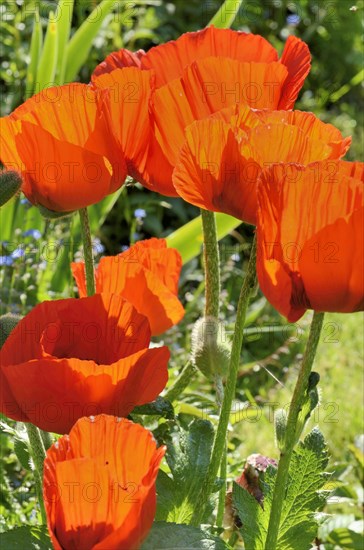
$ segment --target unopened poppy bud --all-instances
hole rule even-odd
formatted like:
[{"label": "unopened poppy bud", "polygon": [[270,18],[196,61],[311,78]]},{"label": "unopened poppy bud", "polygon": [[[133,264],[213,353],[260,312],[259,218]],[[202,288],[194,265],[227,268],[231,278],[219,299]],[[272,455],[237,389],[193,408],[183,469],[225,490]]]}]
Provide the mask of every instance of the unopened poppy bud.
[{"label": "unopened poppy bud", "polygon": [[2,171],[0,174],[0,206],[2,206],[8,202],[12,197],[18,193],[20,189],[22,184],[22,180],[20,175],[17,171]]},{"label": "unopened poppy bud", "polygon": [[20,321],[22,317],[18,315],[10,313],[0,316],[0,346],[1,348],[12,331]]},{"label": "unopened poppy bud", "polygon": [[226,341],[226,333],[222,322],[213,317],[203,317],[196,322],[192,333],[192,360],[196,367],[209,379],[215,375],[224,375],[228,369],[230,357],[230,348]]},{"label": "unopened poppy bud", "polygon": [[49,220],[53,220],[60,219],[71,216],[74,212],[73,211],[69,212],[59,212],[50,210],[43,206],[39,204],[37,206],[40,213],[43,217]]},{"label": "unopened poppy bud", "polygon": [[283,409],[279,409],[275,411],[274,420],[275,434],[276,444],[279,450],[283,453],[285,446],[285,438],[287,423],[287,412]]}]

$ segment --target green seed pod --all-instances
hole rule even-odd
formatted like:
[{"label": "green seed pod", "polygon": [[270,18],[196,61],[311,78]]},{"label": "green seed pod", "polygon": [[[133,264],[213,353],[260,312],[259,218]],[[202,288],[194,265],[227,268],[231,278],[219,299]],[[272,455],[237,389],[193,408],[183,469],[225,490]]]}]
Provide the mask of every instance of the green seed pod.
[{"label": "green seed pod", "polygon": [[0,206],[2,206],[8,202],[11,198],[19,192],[22,184],[22,180],[20,175],[17,171],[2,171],[0,174]]},{"label": "green seed pod", "polygon": [[276,444],[278,448],[283,453],[285,449],[285,439],[287,423],[287,412],[283,409],[279,409],[275,411],[274,417],[274,421],[275,433]]},{"label": "green seed pod", "polygon": [[221,376],[225,375],[228,369],[230,358],[230,347],[227,343],[226,333],[222,322],[213,317],[203,317],[196,322],[192,333],[192,362],[207,378],[211,380],[217,375]]},{"label": "green seed pod", "polygon": [[37,206],[40,213],[43,217],[49,220],[55,220],[65,218],[70,216],[73,215],[74,211],[68,212],[59,212],[50,210],[43,206],[39,204]]},{"label": "green seed pod", "polygon": [[10,313],[0,316],[0,346],[1,348],[12,331],[20,321],[22,317],[18,315]]}]

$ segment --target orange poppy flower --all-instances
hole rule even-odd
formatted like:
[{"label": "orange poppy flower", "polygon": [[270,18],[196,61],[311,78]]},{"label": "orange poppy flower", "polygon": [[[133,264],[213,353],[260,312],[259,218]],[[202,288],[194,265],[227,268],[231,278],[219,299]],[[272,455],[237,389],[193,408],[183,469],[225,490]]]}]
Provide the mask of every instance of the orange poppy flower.
[{"label": "orange poppy flower", "polygon": [[[182,264],[182,260],[178,251],[172,248],[167,248],[166,239],[152,239],[140,241],[121,254],[102,258],[95,272],[96,286],[96,292],[103,292],[119,294],[136,308],[138,312],[146,316],[150,324],[152,335],[156,335],[162,333],[180,321],[184,314],[184,309],[178,298],[178,283]],[[71,263],[71,268],[81,297],[87,296],[85,277],[84,262]]]},{"label": "orange poppy flower", "polygon": [[44,465],[44,479],[43,492],[49,532],[55,550],[75,548],[86,550],[115,550],[122,549],[137,550],[152,526],[156,510],[156,489],[155,484],[160,463],[165,453],[165,446],[157,448],[152,433],[141,426],[128,420],[105,415],[100,415],[95,417],[79,419],[69,434],[62,437],[48,450]]},{"label": "orange poppy flower", "polygon": [[178,193],[184,200],[204,209],[228,213],[249,223],[256,224],[257,196],[256,192],[257,182],[262,169],[276,162],[286,162],[307,165],[315,161],[340,157],[345,154],[351,143],[351,138],[344,139],[340,132],[330,124],[324,124],[311,113],[296,111],[263,111],[253,110],[245,105],[237,105],[221,111],[210,117],[192,124],[185,131],[186,140],[179,153],[179,158],[173,173],[173,183]]},{"label": "orange poppy flower", "polygon": [[[179,39],[153,48],[146,55],[142,50],[134,54],[124,49],[110,55],[94,72],[93,83],[105,73],[134,68],[143,72],[151,71],[155,80],[152,87],[149,150],[145,165],[141,167],[139,180],[147,187],[162,194],[175,196],[176,192],[171,182],[172,173],[178,151],[184,140],[184,129],[195,120],[201,119],[229,105],[242,102],[257,108],[291,109],[310,69],[310,55],[307,45],[296,37],[289,37],[280,60],[275,49],[261,36],[225,29],[217,29],[212,26],[203,30],[182,35]],[[146,128],[146,117],[135,122]],[[171,156],[171,149],[177,152]]]},{"label": "orange poppy flower", "polygon": [[120,416],[127,416],[135,406],[153,401],[165,387],[168,377],[167,365],[169,358],[168,347],[149,348],[151,332],[147,318],[137,312],[133,306],[118,295],[98,294],[91,297],[76,299],[68,299],[41,303],[25,316],[11,333],[0,351],[1,366],[0,373],[0,409],[7,417],[32,423],[47,431],[67,433],[78,418],[86,415],[104,413]]},{"label": "orange poppy flower", "polygon": [[46,89],[29,99],[10,115],[0,119],[0,134],[1,160],[7,168],[21,172],[23,179],[22,191],[33,204],[39,204],[53,211],[72,211],[98,202],[107,195],[116,191],[124,182],[126,175],[126,165],[117,142],[112,135],[108,115],[109,95],[107,91],[96,91],[83,84],[72,84]]},{"label": "orange poppy flower", "polygon": [[306,167],[296,166],[293,175],[288,164],[279,164],[272,166],[263,172],[258,188],[258,216],[257,233],[258,245],[257,274],[262,291],[275,308],[291,322],[296,322],[309,308],[317,311],[350,312],[362,310],[364,305],[363,257],[364,241],[364,204],[363,200],[364,164],[331,160],[312,164]]}]

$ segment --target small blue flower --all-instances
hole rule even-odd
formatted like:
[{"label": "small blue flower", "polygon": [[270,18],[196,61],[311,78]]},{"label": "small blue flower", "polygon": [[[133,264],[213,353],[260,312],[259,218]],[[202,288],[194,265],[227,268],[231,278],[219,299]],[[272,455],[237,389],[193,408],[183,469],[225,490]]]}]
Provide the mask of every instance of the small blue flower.
[{"label": "small blue flower", "polygon": [[30,229],[24,232],[23,231],[23,236],[26,237],[30,236],[35,239],[37,240],[41,238],[42,234],[38,229]]},{"label": "small blue flower", "polygon": [[10,256],[0,256],[0,266],[9,266],[13,264],[13,258]]},{"label": "small blue flower", "polygon": [[297,25],[300,23],[301,19],[299,15],[297,14],[291,14],[289,15],[288,15],[286,20],[287,22],[287,24],[293,25]]},{"label": "small blue flower", "polygon": [[145,210],[141,208],[139,208],[134,211],[134,216],[137,218],[141,218],[141,219],[146,217],[146,215],[147,215]]},{"label": "small blue flower", "polygon": [[14,250],[11,255],[12,258],[15,259],[23,257],[25,254],[25,252],[23,248],[18,248]]},{"label": "small blue flower", "polygon": [[23,197],[20,201],[20,203],[23,205],[31,206],[32,205],[28,199],[24,197],[24,199]]}]

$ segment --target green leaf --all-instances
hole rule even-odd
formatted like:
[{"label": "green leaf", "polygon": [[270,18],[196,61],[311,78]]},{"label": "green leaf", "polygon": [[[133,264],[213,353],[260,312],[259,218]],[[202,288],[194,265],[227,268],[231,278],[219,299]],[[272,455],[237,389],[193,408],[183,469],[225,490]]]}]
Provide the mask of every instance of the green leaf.
[{"label": "green leaf", "polygon": [[219,28],[230,28],[239,10],[243,0],[226,0],[221,6],[209,23],[208,26],[213,25]]},{"label": "green leaf", "polygon": [[27,444],[25,440],[23,439],[15,439],[14,442],[14,451],[19,461],[23,468],[27,470],[31,470],[30,461],[29,449]]},{"label": "green leaf", "polygon": [[48,25],[43,48],[39,62],[36,77],[36,87],[35,92],[38,92],[49,86],[54,85],[55,74],[57,65],[58,53],[58,24],[54,13],[50,11]]},{"label": "green leaf", "polygon": [[172,473],[172,478],[163,474],[157,479],[157,492],[162,497],[158,500],[157,519],[181,523],[189,523],[196,505],[195,495],[198,494],[206,474],[210,459],[214,433],[211,423],[205,420],[195,420],[189,425],[188,432],[177,426],[167,443],[168,450],[166,459]]},{"label": "green leaf", "polygon": [[160,396],[154,401],[140,406],[135,407],[132,412],[132,414],[145,415],[155,415],[162,416],[168,418],[173,418],[174,414],[173,407],[169,401]]},{"label": "green leaf", "polygon": [[30,62],[28,66],[26,78],[26,88],[25,97],[28,98],[33,95],[36,78],[37,68],[41,53],[43,40],[43,33],[40,19],[38,9],[36,9],[33,29],[30,47]]},{"label": "green leaf", "polygon": [[58,22],[58,52],[59,52],[56,71],[56,77],[55,81],[57,85],[62,85],[64,82],[64,77],[67,60],[66,49],[70,33],[72,18],[74,4],[74,0],[59,0],[56,12],[56,19]]},{"label": "green leaf", "polygon": [[[323,507],[328,492],[320,491],[329,475],[323,471],[328,461],[326,445],[321,432],[316,428],[306,436],[304,442],[299,442],[293,453],[290,465],[285,499],[283,504],[277,550],[308,550],[317,533],[318,524],[315,518],[315,512]],[[259,504],[247,491],[235,483],[233,489],[233,497],[234,505],[242,522],[242,532],[246,550],[261,550],[265,545],[277,469],[268,466],[262,484],[264,499],[264,510]]]},{"label": "green leaf", "polygon": [[211,550],[223,550],[228,548],[223,540],[208,533],[198,528],[186,525],[180,525],[175,523],[155,522],[147,539],[142,545],[141,550],[172,550],[177,549],[190,550],[194,549]]},{"label": "green leaf", "polygon": [[65,78],[66,82],[70,82],[74,80],[83,64],[86,61],[93,42],[99,31],[103,22],[115,5],[115,0],[103,0],[91,13],[75,33],[69,43],[66,49],[67,66],[66,67]]},{"label": "green leaf", "polygon": [[9,550],[22,550],[26,549],[43,550],[52,550],[52,546],[46,526],[38,527],[26,525],[0,534],[0,547]]},{"label": "green leaf", "polygon": [[[175,248],[180,252],[184,264],[200,254],[203,241],[201,215],[178,229],[167,237],[168,246]],[[241,224],[241,220],[235,218],[225,214],[217,213],[216,215],[217,231],[218,240],[220,240]]]},{"label": "green leaf", "polygon": [[331,532],[327,540],[332,543],[346,550],[359,550],[364,548],[364,539],[363,535],[352,530],[348,528],[337,528]]}]

